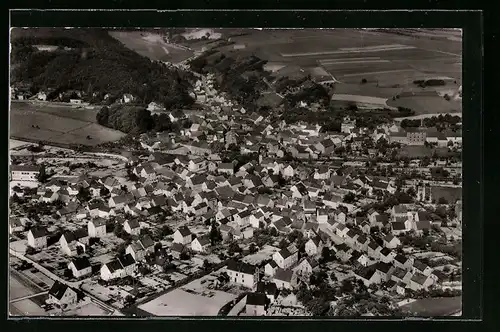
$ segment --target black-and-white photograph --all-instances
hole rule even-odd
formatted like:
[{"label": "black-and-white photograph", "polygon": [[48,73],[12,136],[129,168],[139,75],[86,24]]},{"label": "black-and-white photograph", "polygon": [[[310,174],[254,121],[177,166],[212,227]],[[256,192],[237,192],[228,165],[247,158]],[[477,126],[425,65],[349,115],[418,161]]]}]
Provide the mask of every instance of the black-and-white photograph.
[{"label": "black-and-white photograph", "polygon": [[9,317],[249,317],[427,317],[462,316],[462,29],[309,29],[231,28],[14,28],[10,30],[9,219]]}]

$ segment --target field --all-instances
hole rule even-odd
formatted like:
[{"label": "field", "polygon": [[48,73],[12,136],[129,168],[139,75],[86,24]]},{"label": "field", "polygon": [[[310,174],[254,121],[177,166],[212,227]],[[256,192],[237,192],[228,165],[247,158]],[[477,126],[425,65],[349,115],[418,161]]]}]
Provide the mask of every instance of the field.
[{"label": "field", "polygon": [[146,311],[156,316],[216,316],[221,308],[227,303],[237,297],[238,295],[217,290],[208,289],[206,286],[213,277],[207,276],[196,280],[180,288],[176,289],[140,306],[139,309]]},{"label": "field", "polygon": [[[373,97],[389,99],[388,105],[396,107],[400,106],[412,108],[417,114],[449,112],[453,110],[461,111],[460,102],[448,102],[442,97],[414,96],[391,101],[392,97],[405,92],[424,92],[457,91],[462,79],[462,64],[461,55],[462,51],[460,31],[405,30],[404,34],[384,30],[336,29],[217,29],[225,38],[230,37],[231,42],[246,45],[244,50],[233,51],[233,45],[217,47],[215,43],[206,43],[205,47],[211,47],[224,53],[236,55],[255,55],[268,61],[268,68],[285,68],[274,75],[293,77],[300,74],[301,70],[308,71],[318,80],[332,80],[324,74],[330,74],[337,82],[335,94],[357,96],[361,98]],[[445,86],[420,88],[413,81],[431,78],[443,78],[447,81]]]},{"label": "field", "polygon": [[429,317],[444,316],[448,316],[457,312],[462,309],[462,300],[461,295],[457,297],[434,298],[420,299],[415,301],[409,304],[402,306],[401,309],[406,312],[409,312],[421,317]]},{"label": "field", "polygon": [[431,186],[431,192],[432,198],[437,200],[435,201],[437,201],[441,198],[445,198],[447,202],[452,203],[462,199],[462,188],[458,187]]},{"label": "field", "polygon": [[395,107],[402,107],[409,108],[413,110],[418,114],[435,113],[449,113],[463,110],[460,102],[453,100],[447,101],[442,97],[438,95],[432,96],[424,96],[414,95],[416,96],[401,97],[395,100],[388,100],[387,105]]},{"label": "field", "polygon": [[110,31],[109,34],[114,38],[123,43],[126,47],[131,49],[140,54],[153,60],[177,63],[182,61],[192,56],[194,53],[186,49],[181,48],[177,46],[166,43],[161,35],[147,32],[135,31]]},{"label": "field", "polygon": [[[118,131],[101,126],[96,123],[95,116],[97,111],[84,109],[76,109],[69,107],[55,106],[40,104],[35,104],[28,102],[12,102],[10,113],[10,136],[21,139],[34,140],[40,140],[62,144],[80,144],[92,146],[111,141],[115,141],[126,135]],[[86,139],[89,134],[92,139]],[[32,128],[36,125],[39,129]]]}]

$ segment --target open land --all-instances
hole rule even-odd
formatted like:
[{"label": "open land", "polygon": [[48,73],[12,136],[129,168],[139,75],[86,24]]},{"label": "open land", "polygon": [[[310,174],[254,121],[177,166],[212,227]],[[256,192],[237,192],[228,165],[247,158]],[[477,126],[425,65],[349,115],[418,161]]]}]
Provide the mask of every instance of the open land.
[{"label": "open land", "polygon": [[176,63],[183,61],[193,55],[193,52],[189,50],[166,42],[161,34],[156,34],[148,32],[136,31],[110,31],[109,34],[114,38],[120,41],[127,47],[142,55],[147,57],[153,60]]},{"label": "open land", "polygon": [[[95,117],[96,111],[85,109],[75,109],[70,107],[52,106],[47,103],[16,102],[11,102],[10,119],[10,136],[16,138],[30,140],[52,142],[60,144],[79,144],[92,146],[107,142],[118,140],[126,135],[118,131],[101,126],[96,123]],[[89,134],[92,139],[86,139]],[[32,128],[37,125],[39,128]]]}]

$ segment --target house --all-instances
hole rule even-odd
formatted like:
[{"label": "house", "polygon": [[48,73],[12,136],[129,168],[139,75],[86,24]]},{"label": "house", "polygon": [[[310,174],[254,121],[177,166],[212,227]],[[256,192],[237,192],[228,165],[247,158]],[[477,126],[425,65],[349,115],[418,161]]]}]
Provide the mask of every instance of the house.
[{"label": "house", "polygon": [[321,254],[323,247],[323,242],[319,236],[315,236],[315,237],[309,239],[305,244],[305,252],[310,256],[316,256]]},{"label": "house", "polygon": [[293,167],[290,164],[282,169],[282,173],[283,177],[288,178],[290,178],[294,176],[295,175],[295,171]]},{"label": "house", "polygon": [[262,293],[265,294],[269,301],[269,303],[273,303],[276,299],[278,295],[278,290],[276,284],[271,282],[258,282],[257,285],[256,290],[258,293]]},{"label": "house", "polygon": [[181,253],[185,252],[187,249],[183,244],[179,243],[173,243],[170,247],[170,252],[173,258],[177,259],[181,259],[180,258]]},{"label": "house", "polygon": [[278,289],[290,289],[292,288],[293,278],[293,271],[291,270],[286,270],[279,268],[278,268],[273,278],[273,281],[276,285]]},{"label": "house", "polygon": [[392,235],[397,236],[402,234],[406,232],[407,229],[406,228],[405,222],[391,222],[391,231]]},{"label": "house", "polygon": [[425,275],[421,273],[417,272],[415,272],[411,278],[409,284],[408,282],[408,287],[413,290],[416,291],[423,289],[426,290],[434,283],[434,279],[428,275]]},{"label": "house", "polygon": [[123,195],[115,196],[110,198],[108,204],[110,208],[121,209],[122,209],[127,205],[135,202],[135,197],[131,194],[125,194]]},{"label": "house", "polygon": [[403,205],[394,205],[391,211],[391,214],[394,220],[396,220],[396,218],[407,217],[408,213],[408,212],[407,208]]},{"label": "house", "polygon": [[47,191],[44,195],[40,197],[40,200],[45,203],[52,203],[59,199],[59,195],[57,192]]},{"label": "house", "polygon": [[62,307],[76,304],[78,300],[78,296],[75,290],[62,283],[56,280],[48,292],[49,301]]},{"label": "house", "polygon": [[297,252],[292,254],[288,249],[283,249],[273,254],[273,259],[281,269],[287,269],[297,262],[298,258],[298,254]]},{"label": "house", "polygon": [[20,232],[24,230],[24,225],[21,220],[20,218],[15,218],[11,217],[10,219],[9,217],[9,234],[11,234],[14,232]]},{"label": "house", "polygon": [[148,253],[152,253],[154,250],[154,242],[149,235],[145,235],[136,241],[127,246],[125,253],[129,254],[133,257],[135,261],[142,261]]},{"label": "house", "polygon": [[383,281],[387,281],[389,280],[391,275],[395,268],[394,267],[392,264],[381,262],[379,262],[374,264],[376,270],[379,275],[381,280]]},{"label": "house", "polygon": [[90,220],[87,225],[88,236],[94,238],[98,238],[102,237],[106,235],[106,222],[105,220],[101,218],[97,218],[97,219]]},{"label": "house", "polygon": [[128,275],[132,275],[134,271],[136,263],[132,256],[130,254],[126,254],[126,255],[113,260],[107,263],[102,265],[100,271],[101,279],[106,281],[117,278],[122,278]]},{"label": "house", "polygon": [[246,315],[251,316],[264,316],[266,313],[266,305],[268,301],[266,294],[262,293],[249,293],[246,297],[245,311]]},{"label": "house", "polygon": [[384,245],[386,248],[393,249],[397,248],[401,243],[399,239],[391,234],[387,234],[383,239],[384,243]]},{"label": "house", "polygon": [[61,237],[59,241],[60,245],[62,251],[69,256],[73,256],[79,253],[77,248],[80,247],[84,253],[89,240],[87,229],[81,229],[71,232],[65,232]]},{"label": "house", "polygon": [[209,237],[207,236],[203,236],[201,237],[195,238],[191,243],[191,249],[195,252],[203,253],[207,252],[209,248],[211,243]]},{"label": "house", "polygon": [[275,261],[273,260],[271,261],[265,265],[264,270],[265,275],[273,277],[274,276],[276,272],[279,267]]},{"label": "house", "polygon": [[47,237],[48,233],[46,228],[42,227],[34,227],[36,228],[31,228],[28,232],[27,239],[28,237],[28,246],[29,246],[36,249],[43,248],[47,247]]},{"label": "house", "polygon": [[378,284],[382,281],[380,276],[373,265],[369,266],[360,268],[355,271],[354,274],[355,277],[360,280],[364,283],[366,287],[368,287],[373,284]]},{"label": "house", "polygon": [[369,257],[365,254],[359,251],[355,250],[351,253],[351,255],[350,260],[355,263],[357,263],[365,267],[369,265],[370,261]]},{"label": "house", "polygon": [[298,275],[306,276],[310,275],[319,267],[319,263],[315,260],[310,258],[303,257],[299,262],[296,267],[292,268],[294,272],[300,274]]},{"label": "house", "polygon": [[380,260],[385,263],[392,263],[396,254],[395,252],[386,247],[385,247],[380,250]]},{"label": "house", "polygon": [[191,232],[187,226],[182,226],[177,229],[173,236],[173,242],[181,244],[186,245],[190,244],[192,242],[192,238],[193,236]]},{"label": "house", "polygon": [[38,177],[40,173],[41,167],[34,165],[10,165],[11,175],[11,181],[15,182],[19,181],[22,182],[26,181],[31,182],[38,183]]},{"label": "house", "polygon": [[427,265],[419,261],[414,261],[413,264],[413,272],[416,273],[420,273],[425,275],[428,276],[433,272],[433,269]]},{"label": "house", "polygon": [[223,174],[233,175],[234,173],[234,164],[232,163],[220,163],[217,169],[219,173],[225,173]]},{"label": "house", "polygon": [[123,223],[123,228],[127,233],[131,235],[138,236],[140,233],[140,224],[138,220],[136,219],[132,219],[130,220],[126,220],[124,224]]},{"label": "house", "polygon": [[409,258],[401,254],[396,254],[396,255],[394,258],[393,263],[395,267],[405,269],[409,269],[413,267],[413,259],[411,258]]},{"label": "house", "polygon": [[241,262],[239,262],[232,260],[228,262],[226,267],[226,271],[230,279],[230,282],[238,284],[250,289],[254,289],[258,280],[258,276],[256,268],[254,266]]},{"label": "house", "polygon": [[87,276],[91,274],[92,272],[92,268],[88,258],[84,257],[80,257],[73,260],[68,264],[68,268],[72,271],[73,275],[75,278],[79,278]]},{"label": "house", "polygon": [[369,256],[374,258],[377,259],[380,257],[380,252],[382,249],[376,242],[372,240],[368,245],[367,252]]}]

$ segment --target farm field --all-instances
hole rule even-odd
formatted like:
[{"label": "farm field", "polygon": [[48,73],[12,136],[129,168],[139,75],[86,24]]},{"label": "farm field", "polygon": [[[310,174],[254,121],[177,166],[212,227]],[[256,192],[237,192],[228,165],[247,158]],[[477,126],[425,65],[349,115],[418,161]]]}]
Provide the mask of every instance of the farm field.
[{"label": "farm field", "polygon": [[415,95],[413,96],[403,97],[403,96],[395,100],[388,100],[387,105],[395,107],[402,107],[409,108],[415,111],[417,115],[429,113],[450,113],[460,111],[462,110],[462,106],[460,101],[453,100],[447,101],[442,97],[438,95],[433,96],[429,95]]},{"label": "farm field", "polygon": [[[249,55],[253,54],[269,62],[269,68],[278,68],[291,65],[289,73],[279,75],[294,77],[294,65],[297,73],[300,67],[306,71],[313,68],[319,68],[329,73],[340,83],[336,85],[336,94],[357,95],[364,97],[390,98],[404,92],[440,91],[443,89],[456,90],[461,83],[462,59],[461,31],[443,31],[405,29],[404,33],[393,33],[383,30],[337,29],[263,29],[259,30],[241,29],[217,29],[225,38],[230,37],[229,41],[246,46],[243,50],[234,51],[232,45],[213,48],[228,54],[238,55],[242,54]],[[438,96],[432,97],[419,95],[387,102],[389,106],[397,107],[401,106],[413,109],[417,115],[429,113],[444,113],[454,111],[461,112],[461,102],[453,100],[449,102]],[[421,88],[415,85],[412,81],[442,77],[449,81],[446,86]],[[366,83],[360,84],[364,78]],[[211,47],[207,41],[206,47]]]},{"label": "farm field", "polygon": [[462,188],[458,187],[431,186],[431,192],[432,198],[437,200],[435,201],[437,201],[441,198],[445,198],[447,202],[452,203],[462,199]]},{"label": "farm field", "polygon": [[109,31],[109,34],[114,38],[118,40],[128,48],[133,50],[138,53],[153,60],[177,63],[182,61],[192,56],[194,52],[166,43],[161,35],[147,32],[137,31]]},{"label": "farm field", "polygon": [[[69,108],[57,107],[53,107],[46,105],[33,104],[28,102],[11,102],[10,119],[10,136],[21,139],[34,140],[40,140],[62,144],[71,144],[96,145],[111,141],[116,141],[126,135],[121,132],[101,126],[95,123],[95,110],[76,110]],[[31,126],[36,125],[41,129],[36,129]],[[87,139],[87,135],[91,135],[91,140]]]},{"label": "farm field", "polygon": [[444,316],[448,316],[454,314],[462,309],[462,299],[460,295],[456,297],[433,298],[421,299],[417,300],[401,307],[402,310],[404,311],[413,313],[421,317]]}]

